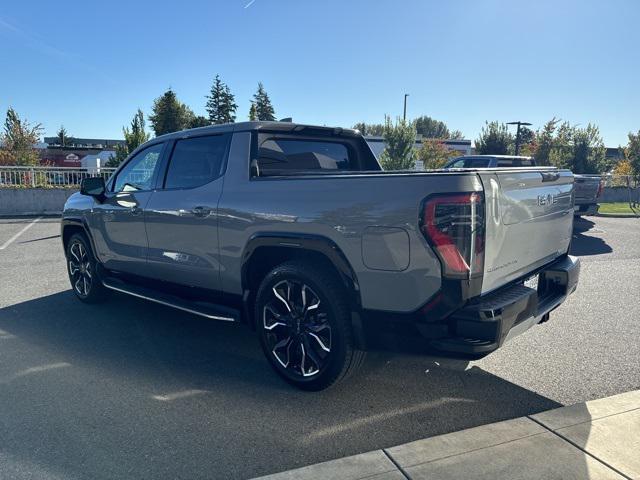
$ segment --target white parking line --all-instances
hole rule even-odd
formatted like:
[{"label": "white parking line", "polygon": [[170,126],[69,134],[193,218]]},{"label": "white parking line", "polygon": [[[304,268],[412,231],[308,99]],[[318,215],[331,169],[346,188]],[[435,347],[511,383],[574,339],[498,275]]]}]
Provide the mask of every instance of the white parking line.
[{"label": "white parking line", "polygon": [[37,366],[28,368],[24,370],[18,372],[5,379],[0,379],[0,384],[5,384],[22,377],[37,373],[45,372],[51,370],[69,367],[72,365],[64,361],[59,363],[56,363]]},{"label": "white parking line", "polygon": [[207,390],[203,390],[193,389],[191,390],[186,390],[167,394],[163,395],[153,395],[152,398],[159,401],[172,401],[181,398],[189,397],[197,395],[204,394],[210,392]]},{"label": "white parking line", "polygon": [[5,242],[1,247],[0,245],[0,250],[4,250],[6,248],[13,242],[29,229],[31,227],[41,219],[43,217],[38,217],[31,222],[27,225],[21,230],[12,237]]}]

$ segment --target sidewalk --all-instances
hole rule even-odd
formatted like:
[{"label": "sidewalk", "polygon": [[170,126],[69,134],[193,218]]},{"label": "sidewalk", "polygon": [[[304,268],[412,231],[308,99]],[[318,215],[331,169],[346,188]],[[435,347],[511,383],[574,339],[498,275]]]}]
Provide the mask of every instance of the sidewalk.
[{"label": "sidewalk", "polygon": [[390,448],[366,453],[263,477],[259,480],[305,480],[328,479],[353,480],[460,479],[577,479],[640,479],[640,389],[614,396],[560,408],[532,415],[429,438]]}]

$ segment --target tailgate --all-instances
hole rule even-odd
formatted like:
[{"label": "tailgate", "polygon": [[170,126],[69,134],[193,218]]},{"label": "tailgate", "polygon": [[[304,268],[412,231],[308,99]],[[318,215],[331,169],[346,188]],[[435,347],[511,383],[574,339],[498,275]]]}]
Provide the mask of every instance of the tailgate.
[{"label": "tailgate", "polygon": [[484,272],[482,287],[482,294],[489,292],[523,276],[544,265],[567,252],[571,239],[573,223],[573,209],[572,194],[574,186],[572,173],[568,170],[541,169],[537,170],[506,170],[479,172],[485,191],[486,213],[486,224]]},{"label": "tailgate", "polygon": [[600,177],[590,177],[577,175],[574,180],[575,184],[575,204],[589,204],[596,203],[600,184]]}]

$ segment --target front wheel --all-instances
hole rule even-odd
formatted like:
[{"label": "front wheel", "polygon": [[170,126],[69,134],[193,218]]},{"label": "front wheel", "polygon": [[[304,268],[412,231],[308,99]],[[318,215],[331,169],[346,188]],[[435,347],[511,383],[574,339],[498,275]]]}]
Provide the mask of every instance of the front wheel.
[{"label": "front wheel", "polygon": [[271,365],[286,381],[304,390],[322,390],[341,380],[352,372],[361,363],[364,353],[354,348],[350,319],[351,311],[341,283],[334,273],[323,266],[291,261],[274,268],[263,280],[256,296],[255,315],[262,348]]},{"label": "front wheel", "polygon": [[89,243],[84,235],[76,233],[70,238],[66,248],[67,269],[72,289],[77,298],[86,303],[94,303],[104,299],[106,291],[98,275],[97,262],[91,250]]}]

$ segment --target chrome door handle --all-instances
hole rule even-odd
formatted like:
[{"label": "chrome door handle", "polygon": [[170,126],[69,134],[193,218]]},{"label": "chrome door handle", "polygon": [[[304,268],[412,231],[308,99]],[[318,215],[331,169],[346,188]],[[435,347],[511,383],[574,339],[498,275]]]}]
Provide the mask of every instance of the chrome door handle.
[{"label": "chrome door handle", "polygon": [[197,206],[192,209],[192,213],[197,217],[206,217],[212,212],[209,208],[201,206]]}]

